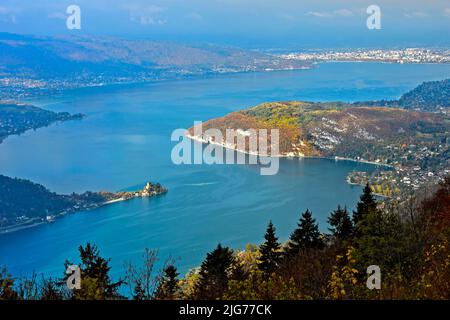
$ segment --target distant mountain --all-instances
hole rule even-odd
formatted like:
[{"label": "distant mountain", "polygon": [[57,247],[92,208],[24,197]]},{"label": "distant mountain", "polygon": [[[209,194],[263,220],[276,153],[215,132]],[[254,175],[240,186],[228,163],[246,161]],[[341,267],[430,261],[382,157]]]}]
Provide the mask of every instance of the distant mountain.
[{"label": "distant mountain", "polygon": [[397,100],[384,100],[374,101],[356,102],[355,105],[374,106],[400,107],[406,109],[412,109],[432,112],[450,108],[450,79],[445,79],[447,80],[437,81],[425,82],[412,90],[404,94]]},{"label": "distant mountain", "polygon": [[33,78],[63,78],[97,76],[133,77],[145,75],[149,77],[167,77],[172,74],[192,74],[213,72],[261,71],[268,69],[286,69],[303,67],[309,63],[292,61],[285,59],[251,51],[228,47],[221,47],[213,45],[190,45],[159,41],[143,40],[130,40],[108,37],[69,36],[47,37],[18,35],[6,33],[0,33],[0,76],[23,76]]}]

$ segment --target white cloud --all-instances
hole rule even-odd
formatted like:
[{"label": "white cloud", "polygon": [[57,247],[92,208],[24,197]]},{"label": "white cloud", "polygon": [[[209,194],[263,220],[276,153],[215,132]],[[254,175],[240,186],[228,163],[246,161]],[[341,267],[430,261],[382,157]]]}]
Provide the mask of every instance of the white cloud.
[{"label": "white cloud", "polygon": [[67,17],[68,16],[61,12],[53,12],[48,14],[48,18],[52,19],[56,19],[65,20]]},{"label": "white cloud", "polygon": [[348,17],[349,16],[354,16],[354,14],[351,10],[347,9],[342,9],[334,11],[334,13],[335,15]]},{"label": "white cloud", "polygon": [[17,20],[16,15],[20,10],[16,8],[7,7],[5,6],[0,6],[0,20],[1,22],[17,24]]},{"label": "white cloud", "polygon": [[348,9],[337,9],[339,10],[329,11],[311,11],[306,14],[308,15],[321,18],[338,17],[345,17],[354,16],[354,12]]},{"label": "white cloud", "polygon": [[331,14],[327,12],[319,12],[315,11],[311,11],[306,14],[312,16],[317,17],[331,17]]},{"label": "white cloud", "polygon": [[448,17],[450,17],[450,8],[446,8],[445,10],[444,8],[444,15]]},{"label": "white cloud", "polygon": [[167,23],[167,20],[163,16],[164,11],[165,13],[165,8],[159,6],[153,5],[130,4],[122,7],[129,12],[130,20],[134,22],[139,23],[143,25],[162,25]]},{"label": "white cloud", "polygon": [[416,18],[426,17],[429,15],[425,12],[419,11],[415,11],[411,12],[405,12],[404,15],[405,17],[409,18],[413,18],[417,17]]}]

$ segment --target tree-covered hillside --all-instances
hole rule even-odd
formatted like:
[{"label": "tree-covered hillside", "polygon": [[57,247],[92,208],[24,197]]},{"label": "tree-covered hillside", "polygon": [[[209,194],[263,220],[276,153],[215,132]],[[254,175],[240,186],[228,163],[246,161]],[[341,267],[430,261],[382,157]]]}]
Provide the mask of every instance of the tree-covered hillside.
[{"label": "tree-covered hillside", "polygon": [[73,206],[76,203],[69,197],[61,195],[51,192],[41,185],[27,180],[7,177],[0,174],[0,228],[22,222],[26,222],[29,219],[42,219],[49,215],[54,215]]},{"label": "tree-covered hillside", "polygon": [[[361,161],[367,161],[392,166],[394,170],[378,170],[370,177],[362,173],[351,174],[347,181],[351,183],[371,183],[377,192],[390,197],[400,192],[418,188],[425,183],[432,181],[437,182],[447,175],[450,164],[450,118],[448,112],[441,110],[437,112],[425,112],[416,108],[436,111],[439,105],[449,105],[449,88],[450,80],[439,82],[425,83],[414,90],[404,95],[395,103],[391,101],[359,103],[327,102],[307,102],[297,101],[264,103],[252,108],[231,113],[223,117],[210,120],[202,124],[202,137],[196,137],[194,127],[189,130],[190,135],[205,141],[213,141],[229,148],[249,152],[249,141],[261,135],[261,129],[267,130],[267,144],[277,146],[279,155],[284,156],[315,156],[331,158],[343,158]],[[224,141],[227,129],[233,129],[237,132],[246,132],[244,150],[237,143],[237,138],[233,141]],[[219,129],[223,137],[208,136],[208,129]],[[272,140],[270,129],[278,129],[279,141]],[[273,154],[269,146],[268,154]]]},{"label": "tree-covered hillside", "polygon": [[368,101],[353,103],[357,106],[373,106],[396,107],[412,110],[413,109],[424,111],[433,112],[444,110],[450,108],[450,79],[439,81],[424,82],[420,85],[412,90],[404,94],[397,100],[390,100]]},{"label": "tree-covered hillside", "polygon": [[81,194],[60,195],[50,191],[43,186],[25,179],[11,178],[0,174],[0,233],[7,231],[8,232],[15,230],[41,222],[50,221],[60,216],[77,211],[94,209],[105,204],[120,200],[127,200],[139,197],[150,197],[166,193],[168,190],[159,183],[154,183],[148,182],[142,190],[114,192],[101,191],[97,192],[87,191]]},{"label": "tree-covered hillside", "polygon": [[8,135],[14,135],[23,133],[28,130],[47,126],[58,121],[65,121],[75,119],[79,119],[83,117],[83,115],[79,114],[72,115],[66,112],[62,112],[58,113],[43,109],[30,105],[16,104],[14,103],[0,102],[0,144]]},{"label": "tree-covered hillside", "polygon": [[412,144],[423,145],[428,147],[445,143],[449,135],[448,117],[441,114],[412,111],[396,108],[370,107],[356,107],[350,104],[338,103],[316,103],[292,101],[294,102],[277,102],[265,103],[249,109],[232,113],[221,118],[213,119],[203,123],[203,131],[214,128],[221,130],[225,138],[225,129],[279,129],[280,134],[279,151],[281,155],[340,157],[369,160],[390,164],[400,160],[392,157],[387,147],[399,147]]},{"label": "tree-covered hillside", "polygon": [[418,109],[426,111],[435,111],[441,108],[450,108],[450,78],[442,81],[425,82],[416,88],[402,95],[398,101],[398,105],[406,109]]}]

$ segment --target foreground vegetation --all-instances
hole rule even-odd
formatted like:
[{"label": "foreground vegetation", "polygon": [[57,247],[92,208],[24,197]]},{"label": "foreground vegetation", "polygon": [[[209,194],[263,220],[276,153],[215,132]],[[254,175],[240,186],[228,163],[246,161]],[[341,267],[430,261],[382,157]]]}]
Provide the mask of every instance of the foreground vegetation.
[{"label": "foreground vegetation", "polygon": [[[311,212],[307,210],[301,215],[298,225],[285,244],[279,243],[274,225],[269,222],[262,245],[248,245],[244,251],[235,251],[220,244],[206,256],[200,267],[192,270],[181,279],[173,260],[166,261],[161,271],[155,273],[154,268],[157,257],[156,251],[145,249],[142,267],[127,262],[123,279],[113,281],[110,276],[109,259],[102,258],[96,245],[80,246],[81,290],[69,290],[66,284],[67,276],[61,279],[50,279],[34,276],[30,279],[12,277],[4,267],[0,272],[0,299],[57,299],[123,299],[132,298],[138,300],[163,299],[370,299],[450,299],[450,176],[440,185],[411,197],[400,204],[382,209],[372,194],[370,186],[366,185],[354,212],[350,214],[346,208],[340,206],[328,216],[329,234],[321,234]],[[369,265],[377,265],[381,271],[381,288],[370,290],[366,284],[368,276],[366,272]],[[121,293],[126,286],[130,294],[126,297]],[[67,261],[65,267],[74,263]]]}]

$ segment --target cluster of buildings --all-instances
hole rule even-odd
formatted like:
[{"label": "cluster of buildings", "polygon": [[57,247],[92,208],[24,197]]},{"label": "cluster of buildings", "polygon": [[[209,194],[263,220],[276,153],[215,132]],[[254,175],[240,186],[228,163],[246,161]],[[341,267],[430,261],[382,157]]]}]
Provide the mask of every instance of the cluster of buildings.
[{"label": "cluster of buildings", "polygon": [[140,75],[131,77],[113,76],[96,75],[85,77],[65,78],[39,79],[35,79],[24,77],[10,76],[4,75],[0,77],[0,96],[5,100],[17,100],[22,97],[46,95],[58,93],[64,90],[85,87],[89,87],[102,86],[108,84],[135,82],[144,82],[156,79],[150,76]]},{"label": "cluster of buildings", "polygon": [[281,55],[282,58],[295,60],[330,61],[373,61],[399,63],[450,63],[450,50],[434,50],[418,48],[405,48],[407,49],[389,50],[384,50],[380,49],[374,50],[333,51],[323,52],[315,52],[293,53]]},{"label": "cluster of buildings", "polygon": [[450,175],[450,161],[446,155],[448,152],[448,146],[441,144],[433,147],[420,145],[414,145],[412,144],[406,147],[390,145],[386,147],[391,155],[398,160],[391,161],[392,170],[378,170],[370,175],[366,172],[355,171],[348,174],[347,181],[353,184],[361,184],[370,183],[377,193],[387,196],[393,196],[398,195],[401,191],[417,190],[423,185],[431,183],[437,183],[443,180],[446,176]]}]

